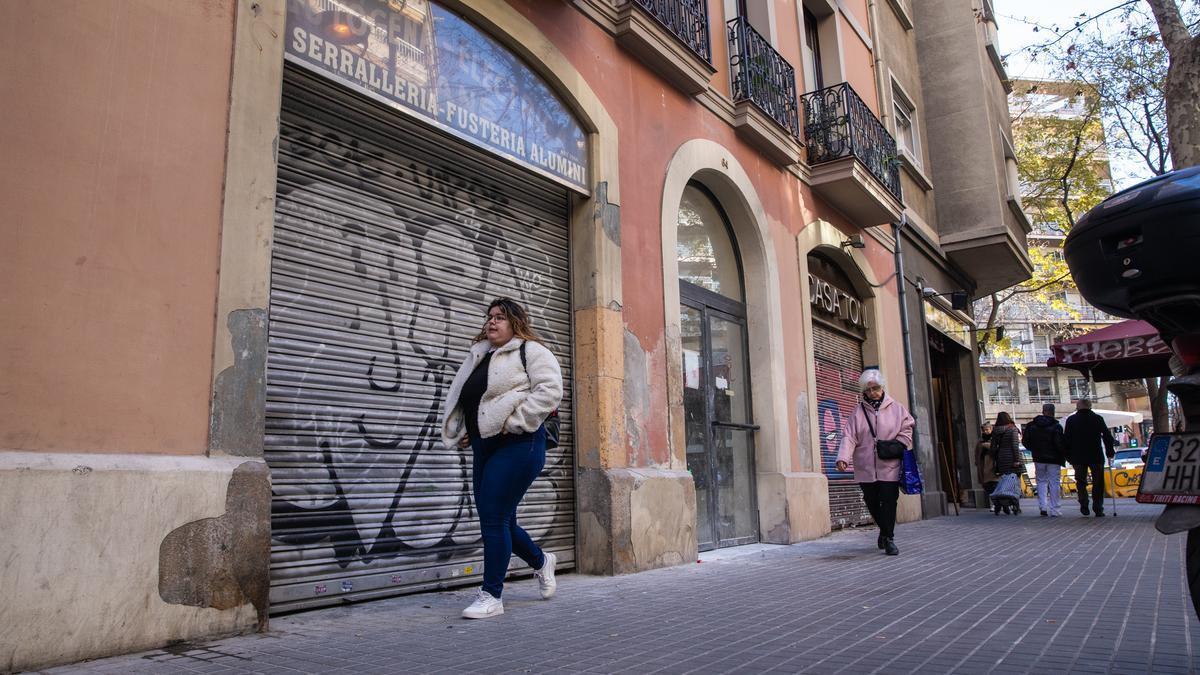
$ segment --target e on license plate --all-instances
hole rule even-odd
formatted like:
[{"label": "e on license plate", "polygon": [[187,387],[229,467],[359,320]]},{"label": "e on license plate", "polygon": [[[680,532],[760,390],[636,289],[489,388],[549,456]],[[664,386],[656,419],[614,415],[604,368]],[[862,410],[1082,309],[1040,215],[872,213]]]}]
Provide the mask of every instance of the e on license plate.
[{"label": "e on license plate", "polygon": [[1157,433],[1152,436],[1144,469],[1136,500],[1144,503],[1161,503],[1200,504],[1200,433]]}]

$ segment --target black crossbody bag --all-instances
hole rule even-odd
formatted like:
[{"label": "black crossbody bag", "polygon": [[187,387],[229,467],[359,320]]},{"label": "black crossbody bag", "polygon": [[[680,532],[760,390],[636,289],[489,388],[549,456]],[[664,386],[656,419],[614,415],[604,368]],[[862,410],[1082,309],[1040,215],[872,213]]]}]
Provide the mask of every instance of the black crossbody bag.
[{"label": "black crossbody bag", "polygon": [[884,460],[897,460],[902,458],[906,448],[903,443],[897,440],[881,440],[877,438],[872,424],[870,420],[870,415],[866,408],[866,403],[863,404],[864,414],[864,419],[866,420],[872,436],[875,440],[875,448],[878,458]]},{"label": "black crossbody bag", "polygon": [[[543,422],[546,434],[546,449],[558,448],[560,435],[560,419],[558,410],[557,408],[550,412]],[[526,357],[526,342],[522,342],[519,348],[519,352],[522,364],[528,378],[528,371]]]}]

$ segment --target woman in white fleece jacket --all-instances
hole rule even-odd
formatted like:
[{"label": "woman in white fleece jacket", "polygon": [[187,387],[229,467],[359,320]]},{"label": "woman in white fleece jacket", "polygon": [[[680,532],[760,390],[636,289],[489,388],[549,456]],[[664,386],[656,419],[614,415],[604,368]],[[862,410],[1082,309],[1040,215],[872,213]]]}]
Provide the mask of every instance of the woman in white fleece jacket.
[{"label": "woman in white fleece jacket", "polygon": [[555,554],[542,551],[516,522],[516,507],[545,464],[546,432],[542,422],[558,407],[563,393],[561,369],[556,357],[537,339],[524,309],[512,299],[498,298],[489,305],[486,321],[449,389],[444,409],[442,433],[445,446],[473,449],[473,488],[484,547],[483,584],[475,601],[463,611],[464,618],[486,618],[503,614],[501,597],[504,577],[513,552],[536,571],[543,600],[555,594]]}]

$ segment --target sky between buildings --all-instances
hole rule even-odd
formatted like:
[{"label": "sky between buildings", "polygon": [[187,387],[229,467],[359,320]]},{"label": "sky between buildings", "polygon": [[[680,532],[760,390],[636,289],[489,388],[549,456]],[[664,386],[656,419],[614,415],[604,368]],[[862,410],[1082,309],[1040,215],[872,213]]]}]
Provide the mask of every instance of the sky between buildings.
[{"label": "sky between buildings", "polygon": [[[1117,5],[1119,0],[994,0],[1000,50],[1007,60],[1007,73],[1013,79],[1047,78],[1052,74],[1046,64],[1031,60],[1025,47],[1049,41],[1055,36],[1047,27],[1057,25],[1060,29],[1072,27],[1080,14],[1093,14]],[[1145,166],[1114,154],[1112,160],[1113,179],[1118,190],[1150,177]],[[1035,26],[1041,27],[1035,32]]]}]

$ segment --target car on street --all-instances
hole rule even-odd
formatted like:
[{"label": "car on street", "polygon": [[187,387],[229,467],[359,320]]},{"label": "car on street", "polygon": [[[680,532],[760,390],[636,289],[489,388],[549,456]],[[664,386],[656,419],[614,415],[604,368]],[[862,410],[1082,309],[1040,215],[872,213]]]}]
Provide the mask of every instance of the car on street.
[{"label": "car on street", "polygon": [[1144,467],[1144,461],[1142,455],[1142,448],[1128,448],[1126,449],[1117,449],[1112,463],[1113,469],[1136,469]]}]

